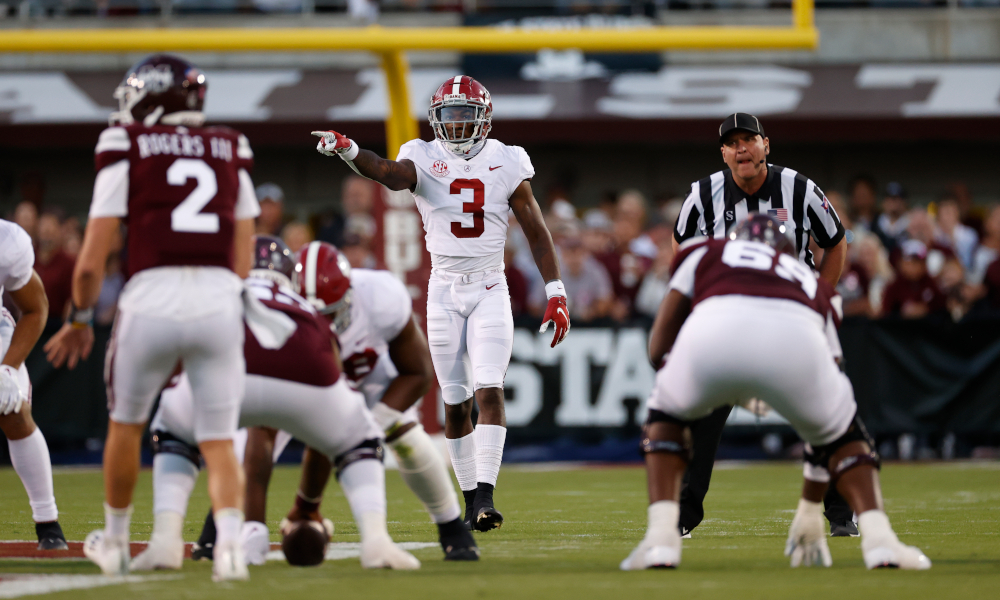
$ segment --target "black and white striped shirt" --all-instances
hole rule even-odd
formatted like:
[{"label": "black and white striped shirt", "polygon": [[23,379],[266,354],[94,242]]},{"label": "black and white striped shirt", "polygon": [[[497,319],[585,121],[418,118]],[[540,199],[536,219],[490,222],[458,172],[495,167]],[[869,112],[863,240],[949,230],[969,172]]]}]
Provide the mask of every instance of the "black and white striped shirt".
[{"label": "black and white striped shirt", "polygon": [[809,250],[808,236],[812,235],[819,247],[826,249],[839,243],[845,232],[838,216],[820,188],[812,180],[793,170],[768,163],[768,173],[765,182],[755,194],[749,195],[735,184],[729,168],[693,183],[689,194],[684,202],[675,227],[674,236],[678,243],[700,236],[723,238],[732,225],[741,221],[751,212],[770,214],[784,221],[794,237],[799,258],[809,266],[815,268],[812,254]]}]

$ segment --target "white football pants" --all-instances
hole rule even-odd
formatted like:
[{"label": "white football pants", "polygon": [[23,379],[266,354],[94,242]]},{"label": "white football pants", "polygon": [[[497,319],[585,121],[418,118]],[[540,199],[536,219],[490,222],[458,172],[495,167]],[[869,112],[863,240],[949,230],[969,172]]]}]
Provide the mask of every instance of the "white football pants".
[{"label": "white football pants", "polygon": [[833,442],[846,432],[857,410],[851,382],[837,367],[824,331],[823,319],[814,311],[796,302],[776,299],[732,295],[709,298],[697,306],[681,328],[666,365],[658,373],[648,406],[685,421],[691,421],[708,415],[716,408],[756,397],[766,402],[789,421],[801,438],[815,447]]},{"label": "white football pants", "polygon": [[514,330],[510,298],[507,283],[502,268],[469,274],[454,273],[437,269],[432,271],[428,287],[427,314],[427,336],[434,367],[444,402],[451,405],[459,404],[472,397],[475,391],[483,388],[502,387],[511,356]]}]

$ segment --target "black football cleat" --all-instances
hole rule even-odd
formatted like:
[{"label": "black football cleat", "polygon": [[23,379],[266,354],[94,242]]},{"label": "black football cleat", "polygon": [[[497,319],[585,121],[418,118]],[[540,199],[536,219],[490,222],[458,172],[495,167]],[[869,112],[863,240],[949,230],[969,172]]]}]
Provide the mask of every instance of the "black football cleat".
[{"label": "black football cleat", "polygon": [[206,518],[198,540],[193,544],[191,556],[192,560],[199,561],[206,560],[210,561],[214,560],[214,544],[216,540],[216,529],[212,510],[210,509]]},{"label": "black football cleat", "polygon": [[472,528],[477,531],[484,532],[499,528],[503,525],[503,515],[494,507],[493,498],[494,486],[487,483],[479,482],[474,505],[474,513],[475,519],[472,524]]},{"label": "black football cleat", "polygon": [[35,523],[35,528],[39,543],[37,549],[40,550],[68,550],[68,545],[63,532],[57,520],[51,522]]},{"label": "black football cleat", "polygon": [[472,535],[464,522],[458,518],[451,522],[438,525],[440,542],[445,555],[445,561],[479,561],[480,552]]},{"label": "black football cleat", "polygon": [[839,523],[831,522],[830,531],[830,537],[859,537],[860,534],[856,524],[852,521],[845,521],[847,522]]},{"label": "black football cleat", "polygon": [[466,508],[464,523],[467,530],[471,531],[474,528],[472,524],[474,512],[474,506],[477,490],[473,489],[468,491],[464,490],[462,492],[464,497]]}]

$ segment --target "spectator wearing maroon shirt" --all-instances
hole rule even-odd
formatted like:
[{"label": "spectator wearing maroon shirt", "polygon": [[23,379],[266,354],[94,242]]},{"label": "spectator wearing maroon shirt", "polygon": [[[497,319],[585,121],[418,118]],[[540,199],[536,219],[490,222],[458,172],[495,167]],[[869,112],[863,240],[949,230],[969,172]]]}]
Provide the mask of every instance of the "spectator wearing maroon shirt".
[{"label": "spectator wearing maroon shirt", "polygon": [[611,279],[614,291],[615,301],[610,315],[617,320],[624,320],[631,316],[634,310],[634,301],[645,274],[658,250],[649,237],[643,233],[646,222],[646,201],[639,192],[630,189],[619,196],[613,224],[614,247],[611,251],[594,257],[603,265]]},{"label": "spectator wearing maroon shirt", "polygon": [[43,283],[49,303],[49,319],[61,323],[70,299],[73,273],[76,261],[63,250],[63,232],[60,219],[55,213],[46,212],[38,219],[38,227],[36,259],[34,267]]},{"label": "spectator wearing maroon shirt", "polygon": [[898,268],[898,277],[885,290],[882,309],[882,316],[900,316],[904,318],[921,318],[933,313],[946,310],[946,299],[933,278],[927,273],[927,246],[918,240],[907,240],[900,245],[901,257]]}]

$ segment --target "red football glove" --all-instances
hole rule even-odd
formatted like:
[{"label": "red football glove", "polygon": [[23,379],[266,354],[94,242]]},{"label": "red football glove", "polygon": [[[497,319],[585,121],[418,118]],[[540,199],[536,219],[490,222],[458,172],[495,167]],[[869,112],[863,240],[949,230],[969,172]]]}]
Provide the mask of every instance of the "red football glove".
[{"label": "red football glove", "polygon": [[348,160],[353,160],[356,156],[358,151],[357,146],[352,140],[335,131],[313,131],[312,134],[321,138],[317,145],[317,151],[328,156],[339,156]]},{"label": "red football glove", "polygon": [[558,344],[562,342],[570,329],[570,320],[565,296],[554,296],[548,299],[548,303],[540,330],[541,334],[546,331],[551,322],[555,325],[554,336],[550,347],[554,348]]}]

